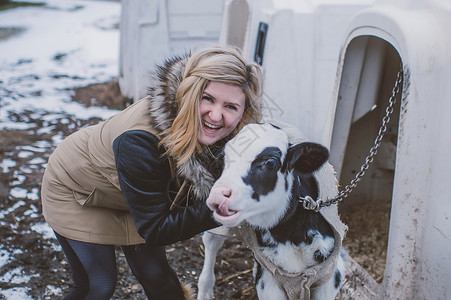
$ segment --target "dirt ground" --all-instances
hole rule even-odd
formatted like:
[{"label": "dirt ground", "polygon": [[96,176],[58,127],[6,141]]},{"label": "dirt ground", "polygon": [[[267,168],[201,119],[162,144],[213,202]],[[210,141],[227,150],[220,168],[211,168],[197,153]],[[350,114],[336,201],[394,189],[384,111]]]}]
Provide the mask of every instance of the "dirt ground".
[{"label": "dirt ground", "polygon": [[[44,222],[39,199],[11,196],[10,191],[21,174],[26,176],[20,186],[30,191],[36,191],[40,186],[44,163],[38,164],[32,162],[39,158],[46,161],[53,148],[42,146],[39,151],[31,149],[29,157],[20,156],[21,149],[40,141],[49,141],[57,135],[65,136],[86,125],[98,123],[100,119],[78,120],[69,115],[44,123],[43,119],[37,119],[33,111],[25,111],[22,115],[9,116],[18,121],[36,123],[35,127],[25,130],[0,130],[0,162],[7,158],[16,162],[16,166],[10,168],[9,172],[0,174],[0,209],[3,213],[3,219],[0,225],[0,234],[4,248],[15,258],[0,269],[0,276],[19,269],[22,276],[29,276],[30,296],[34,299],[56,299],[62,292],[55,292],[53,287],[61,287],[64,293],[69,290],[71,283],[69,267],[62,252],[54,239],[47,239],[32,229],[34,225]],[[375,203],[366,203],[341,212],[342,219],[349,225],[349,231],[344,243],[353,258],[363,266],[379,283],[382,279],[385,261],[390,203],[388,200]],[[215,292],[217,299],[257,299],[253,286],[252,271],[253,260],[250,251],[233,240],[228,240],[220,251],[216,266],[217,284]],[[176,271],[180,279],[195,286],[202,266],[203,250],[200,235],[189,240],[168,246],[166,251],[171,265]],[[121,96],[116,81],[75,89],[74,99],[88,105],[99,105],[119,109],[124,108],[128,100]],[[118,248],[118,275],[117,288],[113,299],[146,299],[141,288],[129,270],[122,254]],[[10,279],[6,282],[0,282],[0,291],[25,285]],[[54,130],[49,133],[42,133],[39,129],[43,126],[53,126]],[[14,206],[18,207],[10,213],[8,209]]]}]

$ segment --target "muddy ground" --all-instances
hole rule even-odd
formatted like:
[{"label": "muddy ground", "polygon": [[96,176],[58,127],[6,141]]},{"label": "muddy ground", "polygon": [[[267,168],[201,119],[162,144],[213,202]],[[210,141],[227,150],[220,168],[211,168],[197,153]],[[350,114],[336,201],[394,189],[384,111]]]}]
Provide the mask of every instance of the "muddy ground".
[{"label": "muddy ground", "polygon": [[[30,199],[26,195],[22,197],[12,196],[10,191],[18,180],[22,182],[19,186],[31,192],[39,189],[46,160],[54,147],[42,145],[42,141],[49,141],[57,135],[66,136],[83,126],[98,123],[100,119],[78,120],[69,115],[53,120],[43,120],[42,112],[37,119],[33,111],[26,111],[22,114],[9,116],[17,121],[33,123],[37,126],[24,130],[8,130],[4,129],[0,131],[0,163],[4,158],[17,162],[9,171],[0,175],[0,209],[3,219],[0,226],[0,235],[4,246],[14,258],[0,269],[0,277],[9,273],[28,278],[29,295],[34,299],[57,299],[70,289],[71,283],[69,267],[55,239],[47,239],[41,234],[33,230],[34,225],[44,222],[39,199]],[[376,204],[368,203],[341,212],[342,219],[349,225],[349,231],[344,243],[353,257],[378,281],[382,280],[385,261],[389,211],[389,201],[383,201]],[[219,254],[216,266],[217,280],[216,293],[217,299],[256,299],[251,270],[253,262],[250,252],[236,241],[228,240]],[[200,236],[167,247],[167,253],[171,264],[182,281],[195,285],[202,265],[203,250]],[[86,105],[98,105],[122,109],[129,100],[121,96],[116,81],[95,85],[75,90],[74,100],[82,102]],[[127,267],[124,257],[118,249],[118,275],[117,288],[113,299],[146,299],[139,285]],[[23,287],[24,283],[14,279],[14,275],[0,283],[0,290],[6,290],[15,287]],[[28,148],[29,155],[23,157],[23,149],[41,142],[40,148]],[[53,131],[44,133],[39,130],[44,126],[53,126]],[[15,206],[14,210],[8,209]]]}]

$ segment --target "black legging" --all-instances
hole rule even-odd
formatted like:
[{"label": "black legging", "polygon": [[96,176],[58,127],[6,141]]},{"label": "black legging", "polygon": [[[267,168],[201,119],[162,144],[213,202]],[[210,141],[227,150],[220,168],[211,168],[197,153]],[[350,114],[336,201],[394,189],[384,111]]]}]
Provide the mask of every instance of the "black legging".
[{"label": "black legging", "polygon": [[[68,259],[71,268],[73,280],[73,289],[62,299],[66,300],[79,299],[92,300],[110,299],[114,293],[116,283],[117,271],[116,264],[115,249],[113,245],[104,245],[77,241],[66,238],[55,232],[56,236],[60,243]],[[168,264],[164,247],[160,246],[153,247],[146,244],[142,244],[137,246],[122,246],[122,250],[133,273],[142,286],[148,299],[172,299],[176,300],[180,299],[184,299],[182,290],[176,274]]]}]

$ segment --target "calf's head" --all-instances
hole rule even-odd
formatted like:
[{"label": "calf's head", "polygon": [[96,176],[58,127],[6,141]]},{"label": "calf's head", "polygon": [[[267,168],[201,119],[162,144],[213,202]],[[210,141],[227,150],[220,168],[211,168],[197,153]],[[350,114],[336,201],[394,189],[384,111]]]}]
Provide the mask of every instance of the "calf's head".
[{"label": "calf's head", "polygon": [[255,227],[264,228],[269,228],[275,225],[283,216],[292,202],[292,190],[294,174],[309,174],[315,171],[324,164],[328,157],[328,149],[316,143],[303,143],[291,145],[284,131],[270,124],[249,124],[242,129],[238,135],[228,142],[224,150],[224,169],[220,177],[211,189],[207,202],[208,207],[214,212],[214,219],[226,226],[233,227],[244,221]]}]

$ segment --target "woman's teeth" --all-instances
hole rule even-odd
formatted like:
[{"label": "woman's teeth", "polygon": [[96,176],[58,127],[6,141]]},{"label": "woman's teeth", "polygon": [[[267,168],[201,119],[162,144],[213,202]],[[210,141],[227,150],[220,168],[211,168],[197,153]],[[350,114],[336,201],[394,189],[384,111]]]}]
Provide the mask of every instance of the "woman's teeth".
[{"label": "woman's teeth", "polygon": [[217,126],[212,124],[210,124],[206,122],[203,123],[203,124],[210,129],[216,130],[220,128],[221,128],[221,126]]}]

